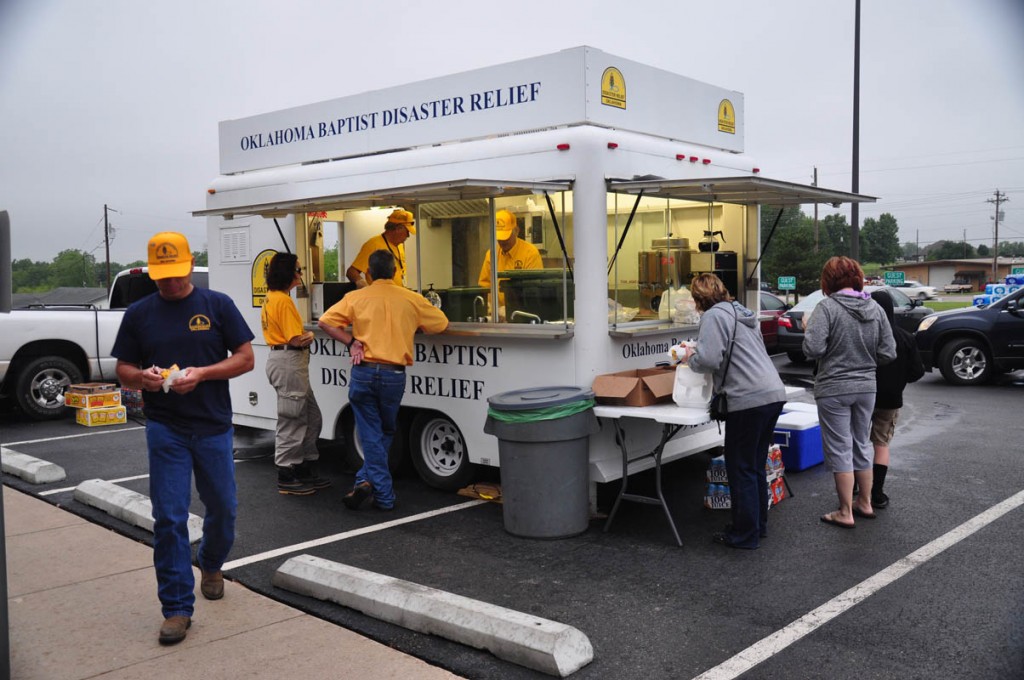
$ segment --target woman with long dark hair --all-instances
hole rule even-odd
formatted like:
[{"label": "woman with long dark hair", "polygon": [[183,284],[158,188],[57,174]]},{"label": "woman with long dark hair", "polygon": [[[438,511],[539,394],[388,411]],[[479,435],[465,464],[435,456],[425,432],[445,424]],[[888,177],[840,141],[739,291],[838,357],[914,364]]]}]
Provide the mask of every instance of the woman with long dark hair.
[{"label": "woman with long dark hair", "polygon": [[266,276],[268,292],[261,314],[263,334],[270,351],[266,366],[267,377],[277,393],[277,422],[275,446],[275,463],[278,473],[278,492],[287,495],[309,495],[331,486],[331,482],[319,476],[316,468],[319,455],[316,443],[321,430],[322,416],[311,387],[308,373],[309,357],[308,347],[314,340],[313,332],[304,330],[302,320],[289,292],[302,283],[301,271],[296,254],[278,253],[270,260]]}]

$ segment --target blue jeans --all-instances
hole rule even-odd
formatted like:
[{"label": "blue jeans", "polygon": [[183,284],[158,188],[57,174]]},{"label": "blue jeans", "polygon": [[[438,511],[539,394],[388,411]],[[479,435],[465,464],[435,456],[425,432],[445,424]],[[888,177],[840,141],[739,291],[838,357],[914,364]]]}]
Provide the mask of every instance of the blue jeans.
[{"label": "blue jeans", "polygon": [[767,531],[768,495],[766,468],[768,450],[772,443],[774,429],[783,406],[783,401],[730,413],[726,420],[724,451],[731,500],[732,528],[728,537],[733,544],[747,548],[758,548],[760,533]]},{"label": "blue jeans", "polygon": [[158,595],[165,618],[178,615],[192,616],[195,598],[190,544],[187,525],[191,496],[193,470],[199,496],[206,509],[203,526],[203,536],[196,559],[203,571],[216,571],[221,569],[234,542],[237,504],[233,457],[233,427],[223,434],[200,436],[182,433],[150,419],[146,426],[150,474],[150,486],[154,523],[154,561],[158,585]]},{"label": "blue jeans", "polygon": [[359,365],[352,366],[349,399],[354,415],[360,443],[363,451],[364,461],[355,478],[355,483],[369,482],[373,488],[374,500],[380,508],[389,508],[394,505],[395,499],[388,462],[388,455],[397,427],[397,418],[406,383],[405,373],[374,365]]}]

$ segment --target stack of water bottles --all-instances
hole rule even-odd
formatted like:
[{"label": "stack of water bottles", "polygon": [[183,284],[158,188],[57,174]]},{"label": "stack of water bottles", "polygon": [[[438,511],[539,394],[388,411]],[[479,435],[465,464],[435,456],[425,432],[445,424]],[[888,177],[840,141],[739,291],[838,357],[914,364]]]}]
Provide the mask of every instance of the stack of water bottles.
[{"label": "stack of water bottles", "polygon": [[973,297],[973,306],[979,306],[988,305],[1011,293],[1015,292],[1024,286],[1024,275],[1017,274],[1006,276],[1003,283],[994,283],[986,284],[984,293]]},{"label": "stack of water bottles", "polygon": [[[712,458],[706,473],[706,491],[704,499],[704,506],[709,509],[716,510],[731,509],[731,500],[724,455]],[[769,508],[785,499],[784,467],[780,446],[775,444],[770,447],[766,465],[767,480],[769,488]]]}]

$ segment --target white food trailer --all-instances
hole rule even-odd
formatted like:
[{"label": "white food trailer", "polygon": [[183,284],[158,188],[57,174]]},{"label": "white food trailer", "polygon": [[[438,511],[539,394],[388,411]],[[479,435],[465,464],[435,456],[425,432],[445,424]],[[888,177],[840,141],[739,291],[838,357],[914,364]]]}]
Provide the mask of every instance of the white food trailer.
[{"label": "white food trailer", "polygon": [[[382,232],[386,217],[396,206],[414,212],[416,232],[406,243],[406,285],[438,302],[452,323],[446,334],[416,337],[415,365],[410,368],[393,459],[410,454],[421,478],[438,488],[455,489],[467,483],[472,464],[498,465],[497,440],[483,432],[489,396],[514,389],[560,385],[589,386],[599,374],[654,366],[672,345],[696,335],[696,326],[672,313],[673,297],[695,272],[716,272],[741,302],[758,310],[760,206],[861,201],[870,197],[766,179],[743,150],[745,121],[743,95],[585,47],[578,47],[546,56],[220,123],[220,172],[207,191],[208,240],[211,287],[232,295],[255,334],[256,370],[230,382],[235,424],[274,429],[277,398],[262,369],[269,351],[262,341],[260,309],[265,293],[264,267],[275,251],[296,252],[308,280],[295,299],[308,327],[315,330],[319,314],[352,288],[344,274],[365,240]],[[351,455],[359,455],[346,396],[350,361],[345,347],[320,333],[312,347],[310,373],[324,417],[323,438],[342,438]],[[485,253],[496,246],[495,213],[507,209],[517,217],[519,237],[539,248],[543,270],[490,271],[499,293],[478,284]],[[590,482],[605,482],[622,476],[621,458],[612,427],[604,427],[590,441]],[[665,461],[721,443],[718,428],[709,424],[667,444]],[[631,448],[657,444],[661,428],[653,422],[649,428],[631,428]]]}]

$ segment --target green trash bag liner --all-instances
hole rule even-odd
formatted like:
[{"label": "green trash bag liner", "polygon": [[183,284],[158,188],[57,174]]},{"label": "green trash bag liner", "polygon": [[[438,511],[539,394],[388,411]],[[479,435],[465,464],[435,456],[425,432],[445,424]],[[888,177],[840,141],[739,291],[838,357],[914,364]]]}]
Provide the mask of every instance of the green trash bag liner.
[{"label": "green trash bag liner", "polygon": [[488,408],[488,416],[498,421],[512,423],[534,422],[568,417],[592,408],[595,404],[595,399],[586,399],[537,409],[502,411]]}]

